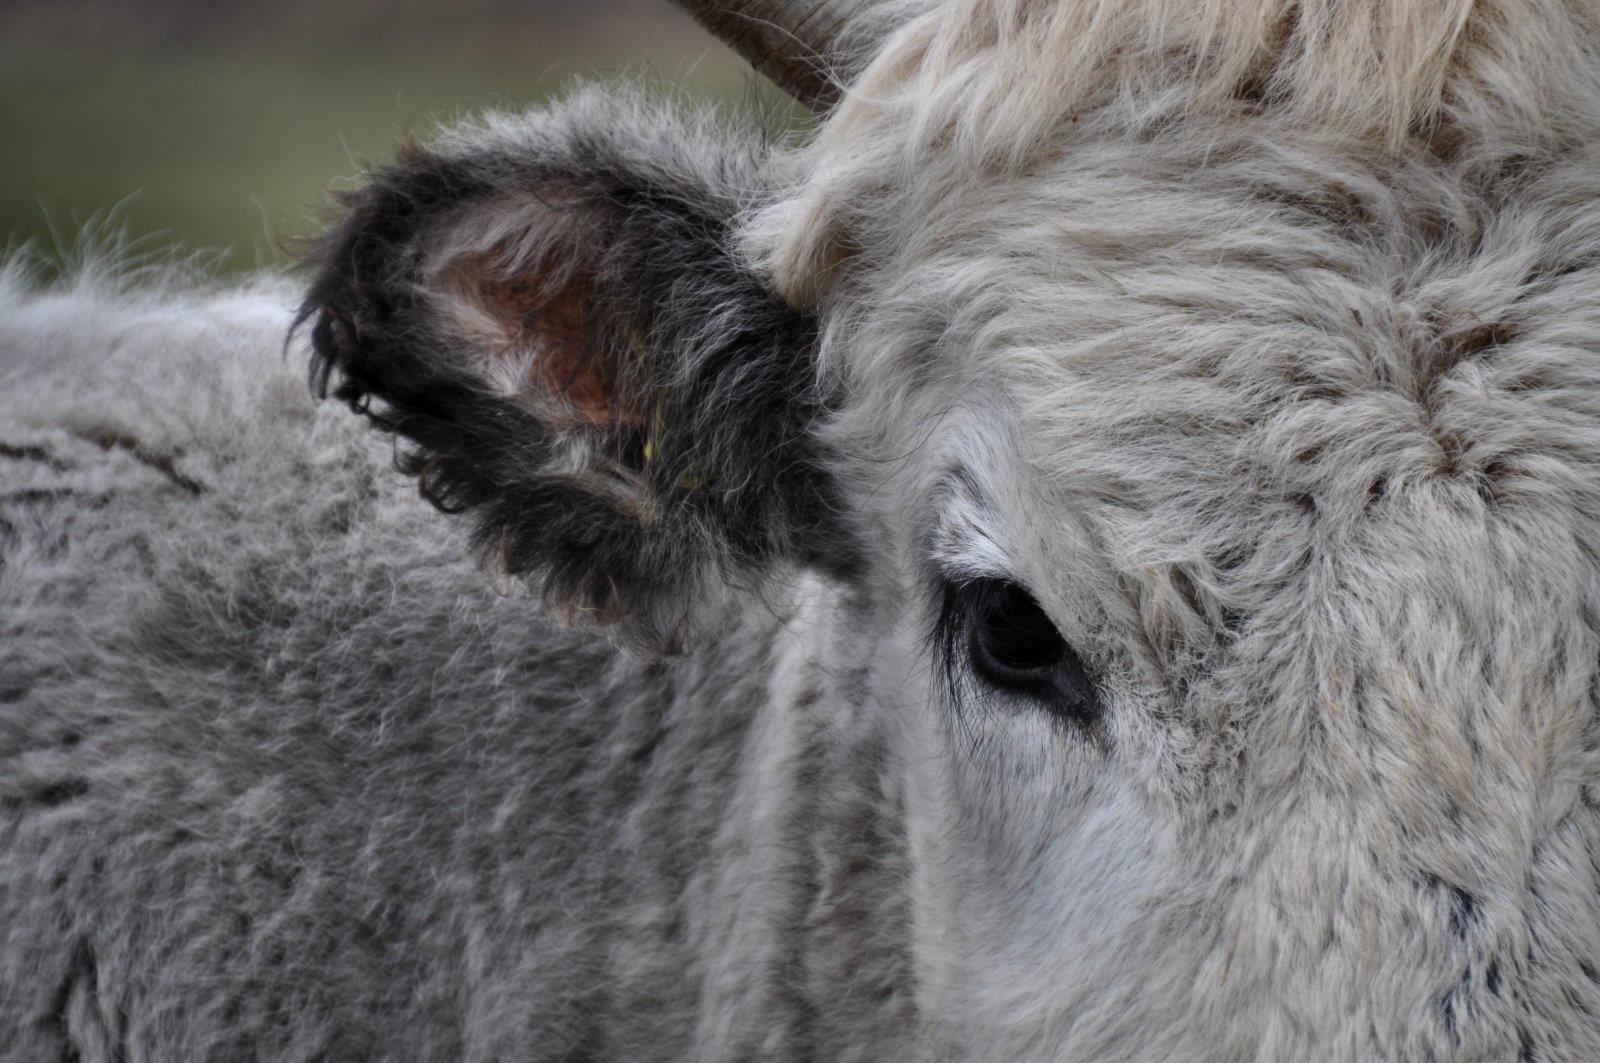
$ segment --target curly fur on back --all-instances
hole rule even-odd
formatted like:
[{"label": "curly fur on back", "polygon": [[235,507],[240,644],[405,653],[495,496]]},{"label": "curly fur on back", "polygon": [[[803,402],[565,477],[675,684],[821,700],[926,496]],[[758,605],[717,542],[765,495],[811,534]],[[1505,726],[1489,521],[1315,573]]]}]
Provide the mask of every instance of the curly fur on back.
[{"label": "curly fur on back", "polygon": [[[36,294],[15,270],[2,294],[0,618],[0,1059],[660,1059],[807,1055],[831,1043],[802,1002],[840,994],[835,1010],[892,1025],[897,1011],[853,999],[846,986],[899,984],[903,976],[861,942],[896,939],[891,863],[862,877],[858,850],[894,851],[860,825],[883,821],[873,777],[875,739],[845,711],[817,709],[821,679],[796,651],[828,608],[790,605],[731,626],[708,656],[639,662],[542,619],[531,601],[494,595],[466,558],[470,545],[389,468],[390,446],[333,403],[314,409],[305,392],[303,347],[281,348],[296,292],[279,280],[245,292],[186,287],[121,291],[101,280]],[[819,904],[833,912],[852,951],[827,947],[798,929]],[[781,781],[799,764],[836,781],[825,792]]]}]

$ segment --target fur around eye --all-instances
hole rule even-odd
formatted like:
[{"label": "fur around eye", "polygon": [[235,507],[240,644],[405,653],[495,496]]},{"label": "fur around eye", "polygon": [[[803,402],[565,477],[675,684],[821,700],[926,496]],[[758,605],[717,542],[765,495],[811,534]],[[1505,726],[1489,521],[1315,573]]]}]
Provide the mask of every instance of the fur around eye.
[{"label": "fur around eye", "polygon": [[1092,722],[1099,709],[1094,683],[1077,652],[1069,645],[1031,592],[1016,582],[996,577],[946,583],[937,639],[954,696],[961,698],[961,679],[968,676],[980,689],[1027,698],[1062,718],[1085,724]]}]

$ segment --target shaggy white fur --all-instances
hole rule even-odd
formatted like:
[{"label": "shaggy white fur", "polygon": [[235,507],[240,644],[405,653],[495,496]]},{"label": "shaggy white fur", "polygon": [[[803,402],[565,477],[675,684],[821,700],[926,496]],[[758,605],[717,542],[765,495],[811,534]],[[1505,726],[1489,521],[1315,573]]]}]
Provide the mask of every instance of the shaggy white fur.
[{"label": "shaggy white fur", "polygon": [[[427,513],[356,419],[302,398],[300,339],[281,357],[288,289],[121,291],[103,281],[36,295],[11,271],[0,300],[0,1058],[1097,1060],[1590,1060],[1600,1055],[1600,13],[1590,4],[918,0],[873,8],[884,43],[810,142],[778,150],[591,89],[548,111],[468,126],[376,173],[326,247],[304,315],[319,374],[399,440],[403,465],[474,534]],[[615,623],[635,653],[535,617],[535,601],[492,597],[463,557],[478,555],[581,621]],[[685,653],[640,657],[656,637]]]},{"label": "shaggy white fur", "polygon": [[[952,1053],[998,1059],[1586,1059],[1600,1052],[1596,679],[1600,538],[1600,303],[1595,10],[1586,5],[981,4],[943,4],[894,35],[743,238],[791,301],[818,308],[824,365],[852,398],[827,430],[871,516],[895,542],[872,566],[913,582],[929,561],[960,579],[1004,542],[1011,577],[1029,587],[1108,689],[1104,743],[1064,741],[1027,711],[963,712],[956,726],[909,706],[912,830],[920,1011],[947,1031]],[[983,509],[944,489],[952,470],[983,488]]]}]

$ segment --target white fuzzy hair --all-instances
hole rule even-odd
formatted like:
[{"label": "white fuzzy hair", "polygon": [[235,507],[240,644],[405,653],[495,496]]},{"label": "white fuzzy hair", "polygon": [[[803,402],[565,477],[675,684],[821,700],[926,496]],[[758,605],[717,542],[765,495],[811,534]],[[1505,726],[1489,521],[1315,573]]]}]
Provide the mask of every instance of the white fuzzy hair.
[{"label": "white fuzzy hair", "polygon": [[[822,366],[852,397],[828,429],[887,543],[878,564],[913,586],[930,562],[952,580],[1004,557],[1111,692],[1106,745],[1062,745],[1046,726],[999,711],[938,726],[908,707],[914,867],[929,868],[915,896],[921,1008],[982,1059],[1586,1059],[1600,1055],[1597,670],[1600,602],[1600,69],[1596,7],[1555,3],[951,2],[906,21],[809,145],[779,166],[779,191],[745,226],[745,250],[790,299],[822,316]],[[983,504],[947,488],[952,473],[983,488]],[[984,860],[962,844],[988,838]]]},{"label": "white fuzzy hair", "polygon": [[950,0],[906,19],[847,93],[800,161],[805,189],[753,229],[752,242],[786,294],[806,305],[838,274],[838,259],[884,235],[854,231],[886,189],[1012,174],[1106,138],[1142,138],[1178,122],[1191,145],[1249,130],[1313,130],[1402,154],[1431,139],[1490,166],[1507,157],[1583,141],[1600,114],[1599,6],[1579,0],[1452,0],[1434,3],[1250,0]]}]

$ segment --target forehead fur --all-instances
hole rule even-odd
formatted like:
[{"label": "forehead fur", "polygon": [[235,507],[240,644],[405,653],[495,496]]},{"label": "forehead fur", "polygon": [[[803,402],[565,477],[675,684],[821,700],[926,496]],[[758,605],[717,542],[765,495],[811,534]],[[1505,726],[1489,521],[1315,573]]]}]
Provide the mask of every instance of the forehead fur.
[{"label": "forehead fur", "polygon": [[[1600,460],[1594,336],[1600,335],[1600,213],[1592,204],[1600,159],[1585,151],[1485,200],[1464,178],[1417,164],[1376,171],[1281,146],[1233,147],[1197,170],[1186,153],[1130,144],[1012,183],[1002,198],[976,190],[923,217],[939,235],[886,256],[862,307],[836,326],[835,352],[862,398],[840,423],[858,453],[933,454],[923,437],[947,438],[967,410],[993,435],[1008,410],[1035,472],[1063,486],[1074,509],[1100,513],[1130,573],[1179,561],[1213,570],[1231,566],[1272,520],[1350,519],[1410,490],[1443,491],[1468,507],[1588,506],[1572,520],[1600,518],[1600,501],[1586,469]],[[1239,572],[1243,586],[1267,574]]]},{"label": "forehead fur", "polygon": [[1353,3],[1337,0],[948,0],[905,22],[863,73],[802,158],[793,192],[750,227],[751,246],[793,302],[809,305],[832,289],[844,263],[886,238],[875,213],[911,185],[919,190],[1021,173],[1054,155],[1089,150],[1105,138],[1150,137],[1172,132],[1195,141],[1227,136],[1240,129],[1316,131],[1378,154],[1429,150],[1488,161],[1582,141],[1600,114],[1600,69],[1593,61],[1600,20],[1596,5],[1555,0],[1443,0],[1436,2]]},{"label": "forehead fur", "polygon": [[[1600,406],[1593,336],[1600,335],[1600,222],[1593,80],[1588,9],[1494,5],[1273,7],[1245,4],[1070,4],[1046,10],[1004,3],[954,6],[902,30],[810,150],[790,194],[753,220],[749,238],[790,292],[824,307],[824,360],[850,379],[855,402],[834,424],[845,452],[890,458],[909,494],[881,493],[886,511],[912,512],[954,460],[975,461],[979,478],[1017,478],[1016,496],[1049,495],[1033,512],[1001,514],[1011,527],[1049,527],[1064,510],[1091,524],[1107,586],[1117,585],[1158,657],[1170,660],[1239,618],[1274,617],[1281,630],[1318,630],[1299,610],[1348,578],[1437,602],[1469,587],[1484,603],[1515,593],[1555,599],[1594,585],[1592,528],[1600,525]],[[1050,39],[1083,61],[1023,62]]]}]

